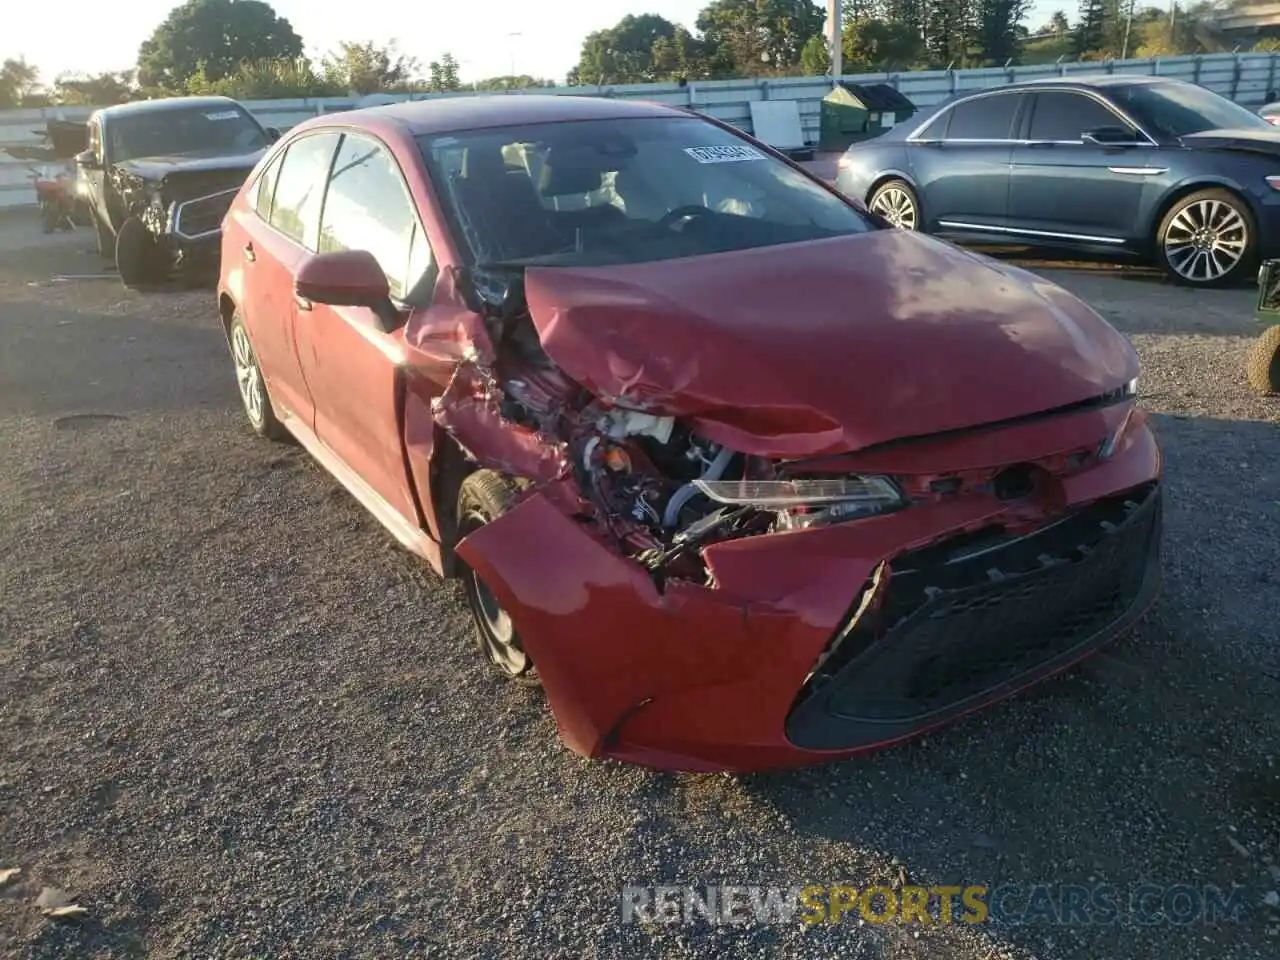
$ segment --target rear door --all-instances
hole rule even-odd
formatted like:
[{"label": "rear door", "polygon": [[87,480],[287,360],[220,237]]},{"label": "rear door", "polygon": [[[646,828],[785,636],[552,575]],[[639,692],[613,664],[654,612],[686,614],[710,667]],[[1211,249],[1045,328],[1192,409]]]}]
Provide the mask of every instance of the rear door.
[{"label": "rear door", "polygon": [[[1080,242],[1118,243],[1135,235],[1144,190],[1164,173],[1157,148],[1099,98],[1078,91],[1043,91],[1031,97],[1026,140],[1014,148],[1010,195],[1009,226],[1030,235],[1046,234]],[[1132,145],[1103,146],[1082,141],[1083,133],[1105,127],[1124,127],[1132,132]]]},{"label": "rear door", "polygon": [[955,104],[907,140],[909,161],[920,192],[921,203],[928,228],[942,232],[959,231],[986,226],[1003,227],[1007,217],[1010,164],[1014,145],[1012,140],[1024,94],[1009,91],[980,95]]},{"label": "rear door", "polygon": [[[385,333],[372,309],[332,305],[301,304],[295,334],[302,371],[314,405],[314,429],[320,441],[342,460],[387,505],[417,528],[420,524],[402,447],[401,411],[405,379],[409,373],[403,326]],[[397,160],[388,148],[368,135],[349,133],[344,136],[332,168],[318,242],[319,253],[363,249],[373,254],[387,275],[390,292],[407,322],[412,303],[428,297],[434,272],[432,252]]]},{"label": "rear door", "polygon": [[341,135],[330,131],[304,135],[292,141],[259,178],[253,209],[236,208],[234,236],[223,243],[224,255],[239,258],[244,275],[242,309],[253,346],[273,400],[283,415],[300,418],[310,428],[313,422],[312,401],[304,379],[295,344],[296,306],[293,294],[293,277],[300,264],[317,248],[325,183]]}]

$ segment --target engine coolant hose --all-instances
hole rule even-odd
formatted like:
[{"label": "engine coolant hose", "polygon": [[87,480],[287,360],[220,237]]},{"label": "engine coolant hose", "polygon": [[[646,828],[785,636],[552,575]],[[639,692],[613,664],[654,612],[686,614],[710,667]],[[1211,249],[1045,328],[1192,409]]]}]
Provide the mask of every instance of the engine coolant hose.
[{"label": "engine coolant hose", "polygon": [[[699,492],[695,484],[691,482],[679,488],[667,503],[663,516],[663,528],[668,529],[674,527],[684,506]],[[731,449],[723,447],[702,474],[700,479],[706,481],[718,480],[727,468],[735,453]]]}]

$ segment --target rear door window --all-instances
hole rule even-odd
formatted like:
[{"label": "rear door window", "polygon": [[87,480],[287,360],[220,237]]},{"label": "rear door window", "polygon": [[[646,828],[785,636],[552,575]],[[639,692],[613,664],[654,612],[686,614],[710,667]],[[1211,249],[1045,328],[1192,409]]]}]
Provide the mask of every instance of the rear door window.
[{"label": "rear door window", "polygon": [[1021,96],[1017,94],[996,94],[977,98],[959,104],[953,108],[947,135],[948,140],[1010,140],[1013,122]]},{"label": "rear door window", "polygon": [[261,174],[251,194],[251,206],[263,220],[270,221],[275,189],[283,156],[283,153],[276,156]]},{"label": "rear door window", "polygon": [[288,145],[284,154],[276,181],[269,219],[270,225],[310,250],[316,250],[318,242],[321,210],[328,176],[334,153],[340,138],[337,133],[318,133],[302,137]]}]

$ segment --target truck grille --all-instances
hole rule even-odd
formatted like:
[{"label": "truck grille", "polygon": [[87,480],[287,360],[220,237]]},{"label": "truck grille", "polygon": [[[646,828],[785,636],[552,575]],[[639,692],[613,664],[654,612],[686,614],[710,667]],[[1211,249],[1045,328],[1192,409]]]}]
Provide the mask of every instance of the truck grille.
[{"label": "truck grille", "polygon": [[1121,629],[1154,591],[1159,579],[1160,493],[1155,484],[1105,499],[1029,535],[1017,538],[998,531],[969,535],[899,556],[890,564],[888,584],[880,603],[838,631],[825,659],[804,684],[788,722],[788,734],[798,746],[827,750],[852,745],[837,731],[841,720],[870,727],[857,736],[923,727],[997,697],[1083,654]]},{"label": "truck grille", "polygon": [[201,238],[220,231],[222,222],[240,188],[236,187],[220,193],[174,204],[170,231],[179,238],[188,240]]}]

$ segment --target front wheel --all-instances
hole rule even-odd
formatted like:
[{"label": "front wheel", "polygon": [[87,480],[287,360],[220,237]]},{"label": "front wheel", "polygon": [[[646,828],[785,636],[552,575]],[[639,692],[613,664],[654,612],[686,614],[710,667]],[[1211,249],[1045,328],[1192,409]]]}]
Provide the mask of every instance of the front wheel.
[{"label": "front wheel", "polygon": [[1217,287],[1239,282],[1249,275],[1257,256],[1257,229],[1247,204],[1232,192],[1219,189],[1207,189],[1179,199],[1163,218],[1155,237],[1159,264],[1177,282],[1190,286]]},{"label": "front wheel", "polygon": [[[459,560],[458,568],[464,591],[476,627],[476,642],[482,656],[494,671],[506,679],[535,687],[540,681],[532,660],[524,650],[511,618],[476,572]],[[460,486],[457,504],[458,515],[457,536],[461,539],[507,513],[514,504],[515,489],[506,478],[493,470],[479,470],[467,476]]]},{"label": "front wheel", "polygon": [[868,209],[882,217],[895,227],[906,230],[918,230],[920,223],[920,210],[918,198],[912,188],[904,181],[896,179],[885,182],[872,193],[868,203]]},{"label": "front wheel", "polygon": [[115,238],[115,258],[118,273],[124,286],[130,289],[138,289],[154,283],[160,276],[159,262],[160,252],[152,235],[140,220],[131,217],[122,224]]}]

